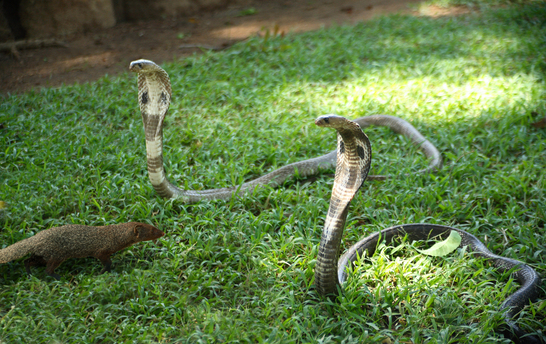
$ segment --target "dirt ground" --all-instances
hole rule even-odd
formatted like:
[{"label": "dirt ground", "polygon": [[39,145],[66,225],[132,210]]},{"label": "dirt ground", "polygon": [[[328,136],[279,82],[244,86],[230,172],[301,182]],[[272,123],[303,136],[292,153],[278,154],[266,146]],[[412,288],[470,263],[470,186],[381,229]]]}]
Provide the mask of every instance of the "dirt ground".
[{"label": "dirt ground", "polygon": [[392,12],[415,13],[415,5],[421,0],[292,0],[278,1],[248,0],[221,10],[189,17],[132,23],[121,23],[112,28],[96,32],[59,38],[66,43],[66,47],[52,47],[24,50],[19,49],[16,53],[0,52],[0,94],[19,93],[35,88],[56,86],[96,80],[106,74],[113,75],[126,71],[130,61],[140,58],[150,59],[158,63],[175,60],[202,51],[203,47],[225,48],[236,42],[258,34],[263,35],[266,29],[273,31],[276,25],[284,33],[316,30],[323,26],[327,27],[334,24],[347,24],[367,20],[375,16]]}]

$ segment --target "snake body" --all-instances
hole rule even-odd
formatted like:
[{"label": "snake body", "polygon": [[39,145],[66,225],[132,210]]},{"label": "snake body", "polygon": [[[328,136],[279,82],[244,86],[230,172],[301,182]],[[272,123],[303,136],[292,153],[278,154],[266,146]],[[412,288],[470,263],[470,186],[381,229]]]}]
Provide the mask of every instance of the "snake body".
[{"label": "snake body", "polygon": [[337,149],[323,156],[287,165],[256,179],[235,187],[195,191],[179,189],[167,179],[163,165],[163,122],[169,107],[172,93],[170,81],[167,72],[150,60],[138,60],[131,62],[129,70],[138,73],[138,99],[145,131],[148,172],[150,181],[155,190],[163,198],[179,198],[186,202],[197,202],[202,200],[229,199],[235,195],[253,191],[257,186],[264,185],[277,186],[294,175],[296,171],[303,177],[315,174],[321,169],[336,167],[335,177],[330,204],[323,230],[315,270],[315,286],[320,295],[334,296],[347,277],[347,267],[354,263],[365,250],[370,256],[374,251],[380,239],[388,243],[402,235],[407,235],[410,240],[425,240],[431,237],[445,237],[453,230],[458,232],[462,238],[461,246],[468,245],[476,255],[488,259],[502,271],[514,269],[514,276],[522,286],[517,291],[508,297],[501,307],[505,311],[505,319],[509,330],[505,333],[519,343],[542,343],[537,337],[528,335],[518,327],[512,319],[529,301],[537,299],[540,277],[533,268],[519,261],[492,254],[481,241],[471,234],[452,227],[428,224],[409,224],[392,227],[364,238],[339,257],[341,240],[350,202],[366,179],[386,179],[391,176],[375,175],[368,175],[371,163],[371,144],[361,128],[372,125],[385,126],[400,134],[409,138],[413,144],[419,147],[430,161],[428,166],[417,172],[422,173],[433,172],[441,167],[441,156],[437,149],[409,123],[397,117],[384,115],[367,116],[351,121],[339,116],[331,115],[319,117],[315,122],[318,126],[335,128],[338,134]]},{"label": "snake body", "polygon": [[[166,71],[150,60],[137,60],[130,63],[129,69],[138,74],[138,101],[145,130],[148,172],[150,181],[154,189],[161,197],[170,198],[178,198],[185,202],[192,203],[203,200],[224,199],[229,199],[235,195],[251,192],[258,186],[262,185],[277,186],[295,175],[296,171],[301,177],[305,177],[317,174],[320,170],[334,167],[336,162],[336,150],[322,156],[289,164],[251,181],[233,187],[203,190],[182,190],[171,183],[166,176],[163,164],[163,122],[170,104],[172,92],[170,80]],[[387,115],[374,115],[360,118],[355,120],[362,128],[372,125],[388,127],[406,137],[416,146],[421,149],[429,160],[429,165],[417,173],[426,173],[434,171],[440,168],[442,162],[440,154],[436,147],[408,122],[400,118]],[[377,175],[367,177],[370,179],[386,179],[391,176]]]},{"label": "snake body", "polygon": [[365,180],[371,165],[371,148],[369,140],[356,123],[335,115],[320,116],[315,122],[318,126],[335,128],[338,133],[338,148],[336,172],[329,208],[322,233],[315,270],[315,285],[319,295],[332,296],[336,294],[339,286],[343,284],[347,277],[347,270],[366,250],[368,255],[372,255],[381,239],[390,244],[395,238],[407,235],[409,240],[426,240],[433,237],[446,238],[452,230],[461,234],[461,246],[469,246],[475,256],[486,258],[497,268],[502,271],[514,269],[513,276],[521,285],[519,289],[508,297],[501,306],[501,310],[505,311],[505,321],[508,328],[504,333],[519,343],[541,343],[541,339],[526,334],[512,319],[529,301],[534,301],[538,296],[538,289],[541,281],[539,276],[533,268],[520,261],[496,255],[490,252],[480,240],[470,233],[453,227],[430,224],[410,224],[395,226],[373,234],[363,239],[351,247],[339,258],[341,240],[350,202]]}]

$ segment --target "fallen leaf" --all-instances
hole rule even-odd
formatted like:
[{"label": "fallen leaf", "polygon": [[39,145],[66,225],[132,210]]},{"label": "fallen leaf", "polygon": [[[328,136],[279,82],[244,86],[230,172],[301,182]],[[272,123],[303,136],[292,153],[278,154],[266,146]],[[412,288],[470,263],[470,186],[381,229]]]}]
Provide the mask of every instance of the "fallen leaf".
[{"label": "fallen leaf", "polygon": [[443,241],[438,242],[428,249],[424,250],[418,250],[420,253],[431,256],[444,256],[452,252],[457,248],[458,248],[460,244],[462,239],[459,233],[455,231],[451,231],[449,237]]}]

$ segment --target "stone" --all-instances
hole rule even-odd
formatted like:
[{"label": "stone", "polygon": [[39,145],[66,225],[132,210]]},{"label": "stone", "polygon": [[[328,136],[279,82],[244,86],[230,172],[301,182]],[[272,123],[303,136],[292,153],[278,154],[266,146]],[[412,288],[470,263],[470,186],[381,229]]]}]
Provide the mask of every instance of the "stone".
[{"label": "stone", "polygon": [[20,7],[20,21],[27,34],[26,38],[39,38],[59,36],[76,33],[85,33],[111,27],[116,24],[112,0],[21,0]]}]

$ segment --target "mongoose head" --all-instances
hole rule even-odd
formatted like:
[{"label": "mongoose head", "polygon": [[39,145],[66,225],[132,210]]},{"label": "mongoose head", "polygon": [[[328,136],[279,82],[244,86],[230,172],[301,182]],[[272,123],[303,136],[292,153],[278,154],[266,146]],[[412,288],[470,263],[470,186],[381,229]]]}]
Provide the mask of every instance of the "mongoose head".
[{"label": "mongoose head", "polygon": [[133,227],[133,231],[138,241],[137,242],[143,241],[154,240],[163,236],[164,232],[160,230],[155,227],[144,223],[136,222],[132,223]]}]

